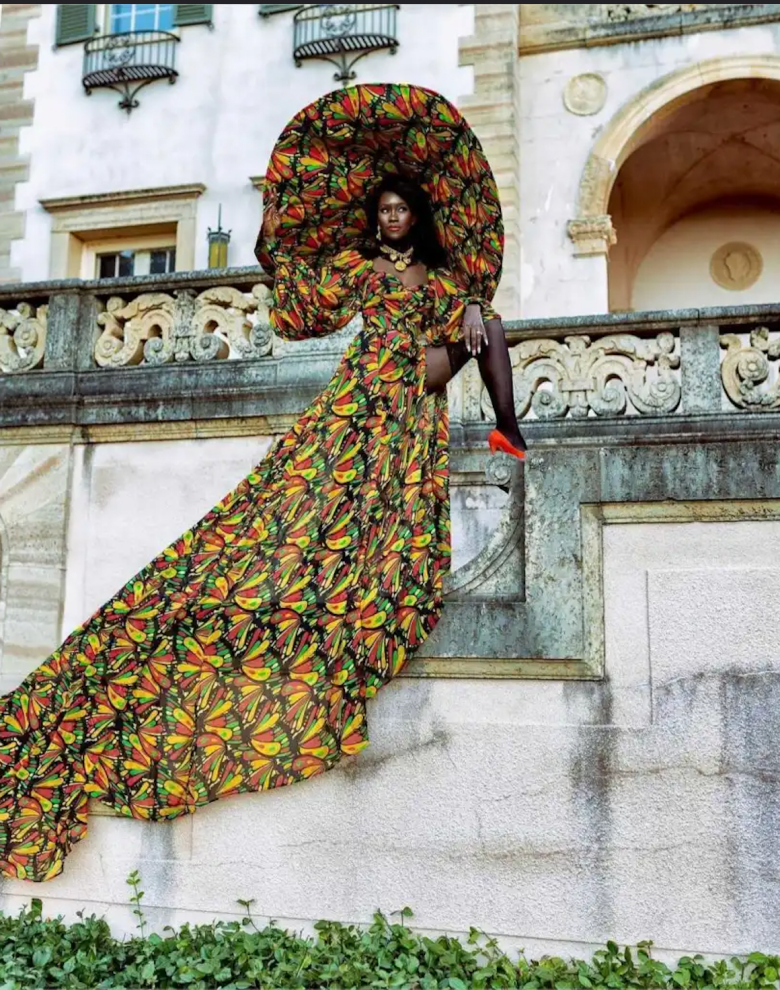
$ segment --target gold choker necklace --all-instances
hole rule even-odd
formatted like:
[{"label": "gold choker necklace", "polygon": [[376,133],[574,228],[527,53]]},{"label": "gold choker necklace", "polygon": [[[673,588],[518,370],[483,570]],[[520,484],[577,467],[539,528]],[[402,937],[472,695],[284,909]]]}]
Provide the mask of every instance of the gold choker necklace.
[{"label": "gold choker necklace", "polygon": [[381,253],[387,256],[399,273],[404,272],[413,262],[414,248],[412,247],[403,252],[397,250],[388,245],[382,244],[380,248]]}]

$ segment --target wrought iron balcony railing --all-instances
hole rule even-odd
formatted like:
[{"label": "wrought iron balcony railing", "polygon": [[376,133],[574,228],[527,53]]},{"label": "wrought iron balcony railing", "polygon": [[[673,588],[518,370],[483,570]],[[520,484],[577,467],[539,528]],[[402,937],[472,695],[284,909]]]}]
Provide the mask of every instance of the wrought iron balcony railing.
[{"label": "wrought iron balcony railing", "polygon": [[321,59],[331,62],[339,69],[334,78],[340,82],[347,82],[357,77],[353,67],[362,58],[374,51],[387,50],[393,55],[398,48],[397,23],[398,4],[344,4],[340,5],[306,5],[296,13],[294,20],[294,59],[299,68],[306,59]]},{"label": "wrought iron balcony railing", "polygon": [[88,96],[93,89],[101,87],[113,89],[121,94],[120,107],[129,113],[139,105],[136,94],[145,86],[158,79],[168,79],[171,84],[175,82],[178,74],[175,67],[176,46],[179,40],[174,34],[162,31],[136,31],[98,37],[87,42],[85,48],[83,71],[83,84]]}]

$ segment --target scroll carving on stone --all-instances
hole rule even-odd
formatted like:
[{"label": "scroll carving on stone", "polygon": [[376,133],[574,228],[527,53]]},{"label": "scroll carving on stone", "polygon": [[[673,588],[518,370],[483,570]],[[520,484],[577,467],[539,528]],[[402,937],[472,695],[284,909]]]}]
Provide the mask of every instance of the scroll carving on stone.
[{"label": "scroll carving on stone", "polygon": [[258,283],[249,293],[227,286],[215,286],[198,294],[188,289],[179,290],[173,295],[165,293],[145,293],[127,302],[121,297],[109,297],[104,311],[98,317],[101,333],[95,348],[95,361],[100,367],[113,368],[144,364],[159,365],[175,362],[223,360],[230,358],[256,358],[268,355],[272,348],[272,333],[269,321],[270,292],[267,286]]},{"label": "scroll carving on stone", "polygon": [[[537,419],[548,420],[570,418],[585,419],[592,414],[599,417],[622,416],[629,412],[629,402],[635,412],[644,415],[672,414],[678,407],[681,399],[679,340],[671,333],[663,333],[652,339],[626,334],[613,335],[593,340],[586,336],[571,336],[563,340],[537,339],[524,341],[511,349],[517,413],[523,418],[532,410]],[[483,391],[482,406],[485,416],[492,417],[492,409],[488,395]]]},{"label": "scroll carving on stone", "polygon": [[[777,410],[780,406],[780,333],[772,339],[768,327],[759,327],[752,331],[748,345],[738,334],[729,334],[721,336],[721,345],[726,351],[721,370],[723,384],[728,398],[738,408],[754,411]],[[773,363],[775,367],[774,381],[769,383]]]},{"label": "scroll carving on stone", "polygon": [[41,366],[43,362],[46,343],[48,305],[35,307],[25,302],[18,304],[15,309],[7,310],[0,308],[0,373],[19,373],[32,370]]}]

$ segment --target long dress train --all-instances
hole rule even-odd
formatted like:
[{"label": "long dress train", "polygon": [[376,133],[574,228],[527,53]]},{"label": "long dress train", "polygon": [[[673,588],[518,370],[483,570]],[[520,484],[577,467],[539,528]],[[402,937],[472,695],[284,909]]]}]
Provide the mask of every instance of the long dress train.
[{"label": "long dress train", "polygon": [[450,561],[447,397],[425,394],[425,345],[456,338],[466,297],[447,271],[430,273],[426,284],[412,290],[349,250],[314,272],[304,263],[280,256],[275,280],[273,321],[276,332],[288,339],[322,336],[345,326],[360,310],[364,321],[328,386],[260,464],[202,520],[150,562],[0,703],[0,874],[39,882],[59,875],[70,847],[86,835],[88,798],[96,798],[128,817],[169,821],[225,796],[283,786],[322,773],[367,746],[366,700],[398,672],[435,626],[442,608],[442,582]]}]

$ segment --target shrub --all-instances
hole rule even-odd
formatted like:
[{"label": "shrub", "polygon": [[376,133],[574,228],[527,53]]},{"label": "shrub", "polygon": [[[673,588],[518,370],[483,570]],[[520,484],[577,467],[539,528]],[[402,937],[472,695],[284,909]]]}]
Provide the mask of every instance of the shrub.
[{"label": "shrub", "polygon": [[429,938],[414,932],[406,924],[412,913],[406,908],[395,923],[379,912],[368,929],[331,922],[318,922],[315,937],[303,937],[275,927],[257,928],[251,917],[251,902],[242,901],[248,915],[242,921],[165,929],[165,935],[146,934],[137,874],[130,879],[140,935],[118,942],[105,921],[92,915],[68,926],[62,919],[44,919],[42,902],[36,899],[16,917],[0,915],[0,990],[26,990],[30,988],[155,988],[297,990],[355,990],[365,988],[413,988],[417,990],[466,990],[488,988],[673,988],[777,987],[780,959],[760,954],[710,964],[701,957],[682,958],[674,969],[652,958],[649,942],[632,951],[610,943],[589,962],[548,957],[534,962],[521,955],[515,962],[502,952],[496,941],[472,929],[466,945],[451,937]]}]

